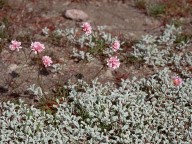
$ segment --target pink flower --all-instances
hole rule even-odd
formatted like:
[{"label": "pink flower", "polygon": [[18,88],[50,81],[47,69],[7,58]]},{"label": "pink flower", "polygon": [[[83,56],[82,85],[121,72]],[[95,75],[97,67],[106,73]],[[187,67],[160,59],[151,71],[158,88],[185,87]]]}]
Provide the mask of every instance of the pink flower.
[{"label": "pink flower", "polygon": [[183,82],[183,81],[180,77],[176,76],[177,77],[173,77],[173,82],[174,86],[181,86]]},{"label": "pink flower", "polygon": [[86,35],[90,35],[92,33],[92,29],[91,25],[87,22],[85,22],[85,24],[84,22],[82,26],[81,26],[83,31],[84,31]]},{"label": "pink flower", "polygon": [[19,51],[19,49],[23,48],[21,46],[21,42],[15,41],[17,40],[12,40],[10,46],[9,44],[9,48],[13,51],[15,50]]},{"label": "pink flower", "polygon": [[35,54],[42,52],[45,48],[44,44],[42,44],[39,42],[32,42],[31,46],[32,52],[33,50]]},{"label": "pink flower", "polygon": [[51,66],[52,62],[53,64],[51,57],[47,56],[43,56],[42,59],[43,63],[45,67],[50,66]]},{"label": "pink flower", "polygon": [[111,46],[114,51],[117,51],[120,47],[120,42],[117,40],[115,40],[112,44],[112,46]]},{"label": "pink flower", "polygon": [[119,60],[116,55],[115,57],[111,57],[107,62],[107,64],[109,67],[114,69],[119,68],[120,64]]}]

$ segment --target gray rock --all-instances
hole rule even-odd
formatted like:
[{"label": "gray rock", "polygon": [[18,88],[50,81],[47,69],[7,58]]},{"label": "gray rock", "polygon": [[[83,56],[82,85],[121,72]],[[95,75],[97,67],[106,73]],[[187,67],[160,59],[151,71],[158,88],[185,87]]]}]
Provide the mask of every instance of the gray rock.
[{"label": "gray rock", "polygon": [[71,19],[77,21],[84,21],[88,19],[88,13],[87,15],[84,11],[76,9],[68,9],[70,10],[66,10],[64,14],[65,17],[69,19]]}]

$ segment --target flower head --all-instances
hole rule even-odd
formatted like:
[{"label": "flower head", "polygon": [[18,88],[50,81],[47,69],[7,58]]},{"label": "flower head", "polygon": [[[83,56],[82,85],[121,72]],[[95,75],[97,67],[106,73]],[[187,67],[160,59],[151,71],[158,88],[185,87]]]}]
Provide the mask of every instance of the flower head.
[{"label": "flower head", "polygon": [[45,67],[51,66],[52,62],[53,64],[51,57],[47,56],[43,56],[42,59],[43,63]]},{"label": "flower head", "polygon": [[120,47],[120,41],[116,40],[112,43],[112,45],[111,46],[113,50],[113,51],[117,51]]},{"label": "flower head", "polygon": [[33,50],[35,54],[42,52],[45,48],[44,44],[42,44],[39,42],[32,42],[31,46],[32,52]]},{"label": "flower head", "polygon": [[107,62],[107,64],[109,67],[114,69],[119,68],[120,64],[119,60],[116,55],[115,57],[111,57]]},{"label": "flower head", "polygon": [[90,35],[92,33],[92,29],[91,25],[87,22],[83,23],[84,24],[80,27],[82,27],[82,31],[84,31],[86,35]]},{"label": "flower head", "polygon": [[9,48],[13,51],[15,50],[19,51],[19,49],[23,48],[21,46],[21,42],[15,41],[17,40],[12,40],[10,46],[9,44]]},{"label": "flower head", "polygon": [[173,82],[174,86],[181,86],[183,82],[183,81],[180,77],[176,76],[177,77],[173,77]]}]

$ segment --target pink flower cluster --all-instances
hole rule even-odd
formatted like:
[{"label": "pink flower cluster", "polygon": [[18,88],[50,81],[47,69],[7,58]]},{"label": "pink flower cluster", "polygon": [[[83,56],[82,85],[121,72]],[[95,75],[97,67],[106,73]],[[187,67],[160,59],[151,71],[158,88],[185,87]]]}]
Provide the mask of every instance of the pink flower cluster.
[{"label": "pink flower cluster", "polygon": [[14,51],[15,50],[19,51],[19,49],[23,48],[21,46],[21,42],[14,40],[12,40],[10,45],[9,46],[10,50]]},{"label": "pink flower cluster", "polygon": [[181,86],[183,82],[183,81],[180,77],[176,76],[177,77],[173,77],[173,82],[174,86]]},{"label": "pink flower cluster", "polygon": [[[34,51],[35,54],[41,53],[45,48],[44,44],[43,44],[39,42],[32,42],[31,46],[31,50]],[[12,50],[15,50],[20,51],[18,50],[22,48],[21,46],[21,42],[14,40],[12,40],[10,46],[9,44],[9,48]],[[51,65],[53,62],[51,58],[52,57],[47,56],[43,56],[42,59],[42,61],[45,67],[51,66]]]},{"label": "pink flower cluster", "polygon": [[119,68],[120,64],[120,62],[118,58],[117,57],[117,56],[113,57],[112,56],[109,60],[108,58],[107,64],[109,67],[114,69]]},{"label": "pink flower cluster", "polygon": [[32,42],[31,46],[32,52],[33,50],[35,54],[42,52],[45,48],[45,46],[39,42]]},{"label": "pink flower cluster", "polygon": [[[111,68],[115,69],[119,67],[120,66],[120,62],[118,58],[116,57],[118,56],[113,56],[115,57],[111,57],[111,58],[107,60],[107,65]],[[86,35],[90,35],[92,33],[92,29],[91,25],[87,22],[83,23],[81,27],[82,27],[82,31],[85,32]],[[111,47],[115,53],[117,50],[119,50],[120,46],[120,42],[117,40],[115,40],[111,45]]]},{"label": "pink flower cluster", "polygon": [[[45,49],[45,48],[44,44],[43,44],[39,42],[32,42],[31,46],[32,52],[33,50],[35,54],[40,53]],[[53,62],[51,58],[52,57],[47,56],[43,56],[42,59],[42,61],[45,67],[51,66],[51,65]]]},{"label": "pink flower cluster", "polygon": [[87,22],[83,23],[84,24],[80,27],[82,27],[82,31],[84,31],[86,35],[90,35],[92,33],[92,29],[91,25]]},{"label": "pink flower cluster", "polygon": [[[112,58],[108,59],[107,63],[108,67],[113,68],[114,69],[119,68],[120,64],[120,62],[118,58],[116,57],[118,56],[113,56],[115,57],[110,57]],[[115,52],[120,49],[120,41],[116,40],[111,44],[111,47],[113,50]]]},{"label": "pink flower cluster", "polygon": [[[32,42],[31,46],[32,52],[33,50],[35,54],[40,53],[45,49],[45,48],[44,44],[43,44],[39,42]],[[45,67],[51,66],[51,65],[53,62],[51,58],[52,57],[47,56],[43,56],[42,59],[42,61]]]},{"label": "pink flower cluster", "polygon": [[112,43],[112,45],[111,46],[114,52],[115,50],[115,53],[118,49],[119,51],[120,45],[120,41],[116,40]]},{"label": "pink flower cluster", "polygon": [[51,66],[52,62],[53,64],[51,57],[47,56],[43,56],[42,59],[43,63],[45,67]]}]

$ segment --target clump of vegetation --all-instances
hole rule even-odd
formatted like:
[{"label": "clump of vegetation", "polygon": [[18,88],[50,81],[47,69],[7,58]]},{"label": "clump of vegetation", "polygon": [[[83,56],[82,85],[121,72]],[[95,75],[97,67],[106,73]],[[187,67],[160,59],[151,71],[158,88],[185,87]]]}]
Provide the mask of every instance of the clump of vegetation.
[{"label": "clump of vegetation", "polygon": [[161,3],[156,3],[158,4],[153,4],[149,6],[148,14],[151,16],[157,17],[162,15],[165,14],[166,6],[165,4]]},{"label": "clump of vegetation", "polygon": [[135,7],[139,8],[140,9],[145,10],[147,5],[147,2],[144,0],[135,0],[134,3]]},{"label": "clump of vegetation", "polygon": [[[170,70],[166,68],[165,69],[155,74],[148,78],[127,80],[122,81],[120,86],[116,88],[110,83],[103,85],[96,81],[95,81],[90,85],[80,80],[76,85],[65,85],[65,88],[70,89],[69,95],[63,100],[58,100],[53,106],[48,109],[52,111],[42,111],[33,107],[28,107],[22,102],[15,104],[9,102],[5,103],[1,103],[0,108],[1,108],[0,131],[1,136],[0,141],[3,143],[25,143],[23,142],[32,143],[30,142],[39,143],[106,143],[163,143],[169,143],[173,142],[186,143],[191,140],[191,108],[191,94],[192,84],[191,78],[186,78],[182,79],[177,77],[173,78]],[[80,92],[77,87],[80,83],[82,89]]]},{"label": "clump of vegetation", "polygon": [[[68,45],[74,48],[69,59],[76,59],[87,64],[92,64],[97,61],[101,62],[102,70],[106,72],[106,67],[111,72],[116,73],[119,67],[126,67],[130,68],[130,65],[141,65],[143,73],[149,66],[154,73],[144,78],[130,77],[127,73],[121,74],[113,82],[100,83],[96,75],[90,83],[82,79],[81,73],[71,74],[72,70],[68,72],[72,76],[78,77],[75,81],[70,81],[71,79],[62,80],[61,76],[67,74],[63,70],[66,68],[64,63],[60,63],[61,59],[53,54],[48,52],[48,45],[25,36],[10,40],[9,46],[3,43],[1,45],[10,50],[11,56],[15,56],[17,61],[17,56],[23,54],[23,59],[19,62],[23,69],[29,66],[29,71],[33,71],[37,72],[35,77],[37,81],[29,86],[26,91],[28,95],[33,96],[38,103],[34,105],[25,104],[22,100],[10,101],[0,103],[0,143],[41,143],[45,144],[66,143],[100,143],[104,144],[111,143],[133,143],[137,144],[144,143],[166,144],[173,143],[190,143],[192,139],[192,96],[191,92],[192,86],[192,66],[191,37],[185,34],[180,27],[172,25],[166,25],[165,30],[159,36],[150,35],[146,35],[137,41],[127,42],[123,43],[119,37],[112,36],[112,34],[105,32],[104,27],[96,27],[94,30],[88,22],[81,24],[81,28],[59,29],[50,29],[46,27],[42,30],[43,40],[58,46]],[[136,0],[136,6],[144,10],[148,9],[149,14],[156,17],[161,17],[168,12],[169,2],[162,0],[161,5],[154,3],[149,7],[145,0]],[[20,72],[11,71],[12,77],[7,85],[12,88],[13,94],[18,95],[11,86],[19,87],[23,82],[17,84],[16,77],[19,79]],[[3,42],[7,42],[7,32],[3,26],[0,36],[3,40]],[[44,87],[53,80],[57,75],[59,80],[53,85],[45,90]],[[51,76],[47,83],[43,83],[49,73]],[[8,91],[10,90],[1,86],[1,91]],[[51,90],[54,94],[49,96]],[[27,45],[31,42],[31,46]]]},{"label": "clump of vegetation", "polygon": [[1,9],[7,5],[8,5],[8,4],[7,0],[0,0],[0,9]]},{"label": "clump of vegetation", "polygon": [[[162,35],[158,37],[157,36],[147,35],[133,45],[134,52],[127,58],[143,60],[147,65],[157,67],[158,72],[146,78],[138,79],[134,77],[130,79],[122,79],[118,86],[111,83],[102,84],[95,79],[91,84],[79,79],[76,84],[70,83],[66,84],[55,89],[55,93],[59,96],[55,99],[42,99],[37,109],[33,106],[29,107],[21,101],[18,103],[5,102],[0,104],[1,113],[0,124],[0,132],[1,136],[0,141],[2,143],[75,143],[163,143],[186,143],[190,141],[192,132],[191,117],[192,99],[191,91],[192,87],[191,72],[184,69],[185,66],[192,66],[191,53],[187,51],[189,45],[191,41],[181,37],[181,29],[168,25]],[[44,48],[41,43],[32,43],[32,48],[34,52],[40,53]],[[13,41],[9,48],[20,51],[22,48],[19,42]],[[41,88],[33,86],[29,89],[37,95],[42,93]],[[43,61],[44,66],[49,66],[49,61]],[[184,55],[179,55],[177,51],[182,51]],[[37,48],[36,44],[41,44]],[[175,71],[176,67],[180,71]],[[163,69],[158,71],[158,68]]]},{"label": "clump of vegetation", "polygon": [[192,12],[192,7],[191,9],[192,4],[190,0],[162,0],[158,1],[144,0],[138,0],[134,1],[135,8],[136,7],[145,11],[148,15],[156,17],[168,18],[179,17],[185,17],[189,16]]}]

